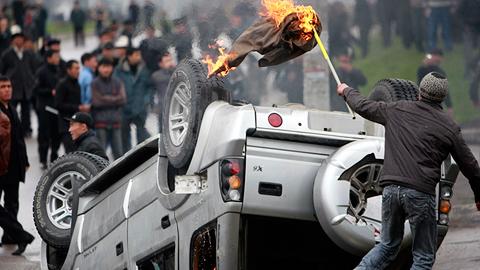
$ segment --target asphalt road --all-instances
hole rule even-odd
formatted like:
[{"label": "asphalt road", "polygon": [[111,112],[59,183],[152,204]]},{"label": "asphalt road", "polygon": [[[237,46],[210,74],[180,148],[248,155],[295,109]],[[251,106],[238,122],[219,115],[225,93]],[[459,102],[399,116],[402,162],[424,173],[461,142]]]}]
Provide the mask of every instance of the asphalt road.
[{"label": "asphalt road", "polygon": [[[479,270],[480,260],[480,230],[477,228],[480,224],[480,212],[476,212],[473,202],[473,196],[466,179],[460,175],[454,190],[453,209],[451,216],[451,226],[443,244],[440,248],[437,254],[437,259],[434,269],[438,270],[463,269]],[[26,141],[31,167],[27,174],[27,178],[26,183],[20,186],[20,209],[18,218],[26,230],[35,235],[36,239],[27,249],[23,256],[12,256],[10,255],[17,247],[8,245],[0,247],[0,270],[21,270],[40,269],[39,263],[40,257],[40,238],[35,228],[32,216],[32,200],[36,185],[42,173],[39,163],[37,149],[36,133],[34,136]],[[63,57],[66,59],[78,59],[83,52],[95,48],[96,42],[92,37],[87,40],[87,48],[79,49],[75,49],[71,41],[65,41],[63,44]],[[151,132],[155,133],[156,125],[154,117],[150,117],[147,124]],[[480,146],[471,146],[478,159],[480,152]],[[34,130],[36,127],[36,119],[32,116]]]}]

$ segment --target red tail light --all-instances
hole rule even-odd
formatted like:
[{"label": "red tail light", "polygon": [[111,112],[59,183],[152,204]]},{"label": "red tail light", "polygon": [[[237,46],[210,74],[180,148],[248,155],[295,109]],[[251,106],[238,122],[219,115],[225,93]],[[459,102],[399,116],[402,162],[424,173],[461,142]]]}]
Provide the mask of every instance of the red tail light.
[{"label": "red tail light", "polygon": [[222,194],[224,201],[242,201],[244,181],[244,174],[243,170],[244,166],[243,163],[243,159],[230,159],[226,160],[223,160],[220,164],[221,181],[220,185]]},{"label": "red tail light", "polygon": [[273,127],[279,127],[283,124],[283,120],[281,116],[280,115],[276,113],[273,113],[268,116],[268,120],[269,124]]}]

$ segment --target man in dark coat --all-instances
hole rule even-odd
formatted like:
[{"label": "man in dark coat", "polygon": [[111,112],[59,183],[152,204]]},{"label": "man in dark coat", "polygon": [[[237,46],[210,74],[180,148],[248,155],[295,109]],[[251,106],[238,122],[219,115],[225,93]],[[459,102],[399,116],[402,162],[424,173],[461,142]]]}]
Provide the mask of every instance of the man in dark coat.
[{"label": "man in dark coat", "polygon": [[46,51],[46,63],[38,70],[36,75],[37,79],[35,90],[36,109],[39,121],[38,134],[39,155],[43,170],[47,168],[47,157],[49,149],[51,150],[50,161],[52,162],[58,158],[58,150],[60,146],[61,140],[58,128],[58,123],[57,116],[47,111],[46,108],[48,106],[53,108],[55,102],[56,86],[61,77],[61,71],[59,67],[60,61],[60,54],[55,51]]},{"label": "man in dark coat", "polygon": [[67,62],[67,76],[59,82],[56,88],[55,105],[59,112],[59,130],[65,150],[67,153],[75,151],[74,145],[70,135],[68,132],[68,122],[63,119],[66,117],[70,117],[77,112],[82,111],[88,111],[87,106],[81,104],[81,92],[78,80],[80,70],[80,66],[78,62],[74,60]]},{"label": "man in dark coat", "polygon": [[448,114],[442,110],[441,103],[446,97],[448,90],[448,82],[445,76],[438,73],[432,72],[423,78],[420,84],[419,101],[402,101],[389,103],[372,101],[362,96],[359,91],[349,87],[345,84],[339,85],[337,89],[338,94],[344,96],[347,102],[353,110],[366,119],[376,122],[385,126],[385,152],[384,165],[380,178],[380,184],[383,188],[381,242],[374,247],[362,260],[356,270],[367,269],[385,269],[395,258],[398,253],[404,234],[405,219],[409,220],[412,233],[412,245],[413,262],[412,269],[431,269],[434,263],[437,246],[437,214],[436,187],[441,178],[441,164],[450,154],[457,163],[461,171],[468,180],[475,197],[476,207],[480,212],[480,168],[474,156],[462,137],[461,129]]},{"label": "man in dark coat", "polygon": [[0,74],[5,75],[11,79],[13,90],[11,105],[12,107],[16,108],[18,104],[21,104],[21,121],[24,135],[31,136],[30,107],[35,81],[36,61],[33,52],[24,49],[25,36],[18,27],[12,27],[12,46],[1,55],[0,62]]},{"label": "man in dark coat", "polygon": [[84,46],[85,42],[84,26],[87,19],[87,15],[86,15],[84,10],[81,7],[79,1],[75,1],[74,7],[72,11],[70,16],[70,20],[72,23],[74,30],[74,37],[75,45],[76,47],[80,46]]},{"label": "man in dark coat", "polygon": [[[9,103],[12,97],[12,84],[8,77],[0,76],[0,110],[8,117],[10,124],[10,156],[6,174],[0,176],[0,198],[3,192],[4,195],[4,209],[14,217],[16,217],[19,209],[19,183],[25,181],[25,174],[29,167],[29,165],[25,143],[23,135],[23,131],[16,110]],[[15,243],[12,238],[6,237],[6,233],[2,239],[2,243]]]},{"label": "man in dark coat", "polygon": [[96,155],[108,160],[108,158],[102,145],[96,136],[94,131],[92,130],[94,123],[93,119],[88,113],[78,112],[69,119],[70,121],[69,134],[70,132],[75,147],[75,151],[80,151],[85,152]]},{"label": "man in dark coat", "polygon": [[21,26],[19,27],[23,27],[26,10],[25,0],[14,0],[12,3],[12,9],[15,22],[15,24]]}]

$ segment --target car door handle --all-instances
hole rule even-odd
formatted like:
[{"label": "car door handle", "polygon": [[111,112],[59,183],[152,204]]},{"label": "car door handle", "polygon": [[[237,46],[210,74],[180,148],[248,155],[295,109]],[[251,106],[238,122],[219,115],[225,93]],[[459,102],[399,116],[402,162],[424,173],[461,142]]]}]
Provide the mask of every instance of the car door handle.
[{"label": "car door handle", "polygon": [[262,195],[275,196],[281,196],[282,194],[282,186],[281,184],[273,183],[260,182],[259,184],[258,193]]},{"label": "car door handle", "polygon": [[123,242],[121,242],[117,244],[116,247],[116,256],[118,256],[122,254],[123,254],[124,251],[123,246]]},{"label": "car door handle", "polygon": [[171,224],[169,219],[169,215],[165,216],[161,219],[161,225],[162,229],[166,229],[166,228],[170,227]]}]

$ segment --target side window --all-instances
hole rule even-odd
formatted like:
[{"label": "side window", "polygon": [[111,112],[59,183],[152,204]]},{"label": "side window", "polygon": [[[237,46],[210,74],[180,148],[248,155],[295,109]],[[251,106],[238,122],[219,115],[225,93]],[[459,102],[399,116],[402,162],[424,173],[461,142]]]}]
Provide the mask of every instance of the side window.
[{"label": "side window", "polygon": [[165,248],[138,262],[137,267],[138,270],[159,270],[157,269],[166,270],[175,270],[175,245],[173,244]]},{"label": "side window", "polygon": [[197,270],[216,269],[216,232],[216,223],[210,223],[195,232],[192,238],[191,245],[191,270]]}]

